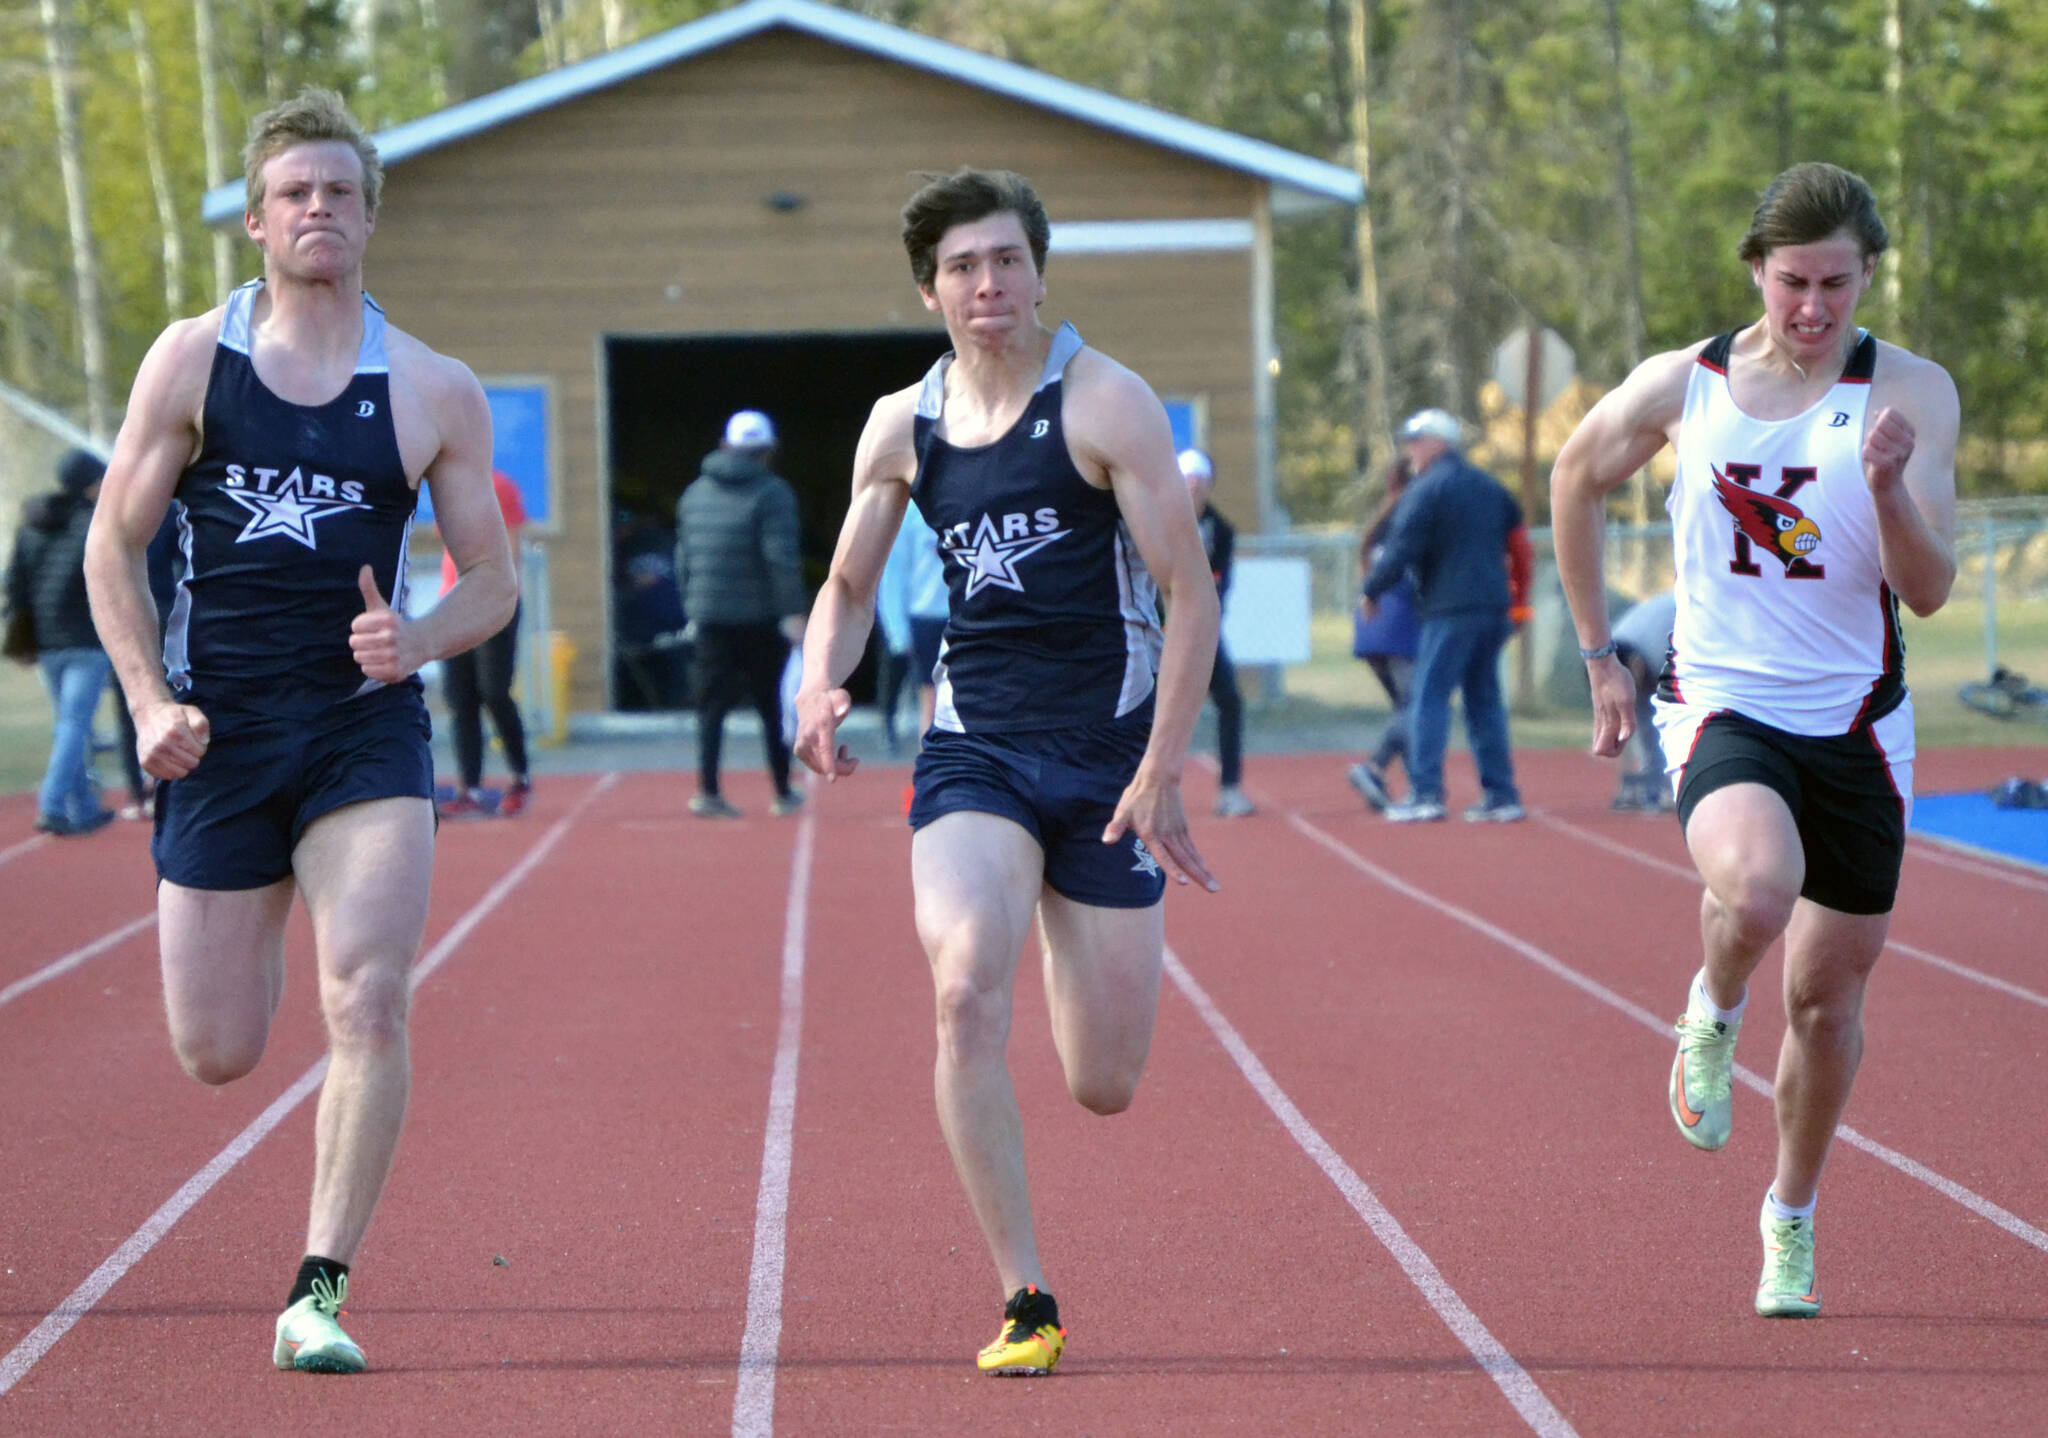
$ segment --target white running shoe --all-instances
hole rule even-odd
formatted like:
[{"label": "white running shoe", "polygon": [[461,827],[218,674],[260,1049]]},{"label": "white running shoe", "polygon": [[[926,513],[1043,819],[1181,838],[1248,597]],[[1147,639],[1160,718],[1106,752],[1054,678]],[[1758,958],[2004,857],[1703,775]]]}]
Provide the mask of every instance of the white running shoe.
[{"label": "white running shoe", "polygon": [[1764,1260],[1755,1301],[1755,1312],[1761,1317],[1817,1317],[1822,1307],[1815,1276],[1813,1217],[1779,1221],[1772,1218],[1767,1210],[1760,1214],[1760,1227],[1764,1248]]},{"label": "white running shoe", "polygon": [[1721,1022],[1697,1006],[1696,997],[1689,992],[1687,1009],[1675,1025],[1679,1040],[1669,1083],[1670,1109],[1686,1141],[1703,1150],[1716,1151],[1727,1144],[1732,1126],[1732,1057],[1741,1021]]},{"label": "white running shoe", "polygon": [[312,1293],[292,1304],[277,1319],[273,1363],[280,1370],[349,1375],[366,1371],[367,1361],[360,1347],[343,1331],[336,1320],[344,1311],[341,1306],[347,1291],[347,1276],[343,1273],[332,1286],[323,1278],[314,1278]]}]

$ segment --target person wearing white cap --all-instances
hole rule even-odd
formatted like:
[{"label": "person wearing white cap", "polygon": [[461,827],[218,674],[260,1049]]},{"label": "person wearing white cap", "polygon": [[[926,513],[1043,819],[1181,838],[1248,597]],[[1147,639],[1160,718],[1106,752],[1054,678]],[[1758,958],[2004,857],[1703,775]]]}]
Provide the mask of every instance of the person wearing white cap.
[{"label": "person wearing white cap", "polygon": [[1443,771],[1452,691],[1461,690],[1467,737],[1479,769],[1483,797],[1463,814],[1468,822],[1515,821],[1525,817],[1514,777],[1507,716],[1498,674],[1498,657],[1513,629],[1511,615],[1527,593],[1531,558],[1520,506],[1497,479],[1467,462],[1460,452],[1460,422],[1445,410],[1431,408],[1410,415],[1396,433],[1415,476],[1396,510],[1386,543],[1363,590],[1368,607],[1412,571],[1421,621],[1411,710],[1410,797],[1384,810],[1390,822],[1438,821],[1446,817]]},{"label": "person wearing white cap", "polygon": [[[1219,632],[1216,657],[1208,692],[1217,709],[1220,785],[1214,812],[1226,818],[1245,817],[1255,812],[1255,805],[1242,788],[1243,703],[1234,668]],[[1187,483],[1211,572],[1217,587],[1219,606],[1228,592],[1234,553],[1235,528],[1210,502],[1214,484],[1214,466],[1208,454],[1197,448],[1182,449],[1176,460]]]},{"label": "person wearing white cap", "polygon": [[792,645],[802,640],[805,598],[800,571],[798,503],[792,487],[768,467],[777,438],[771,420],[758,410],[741,410],[728,418],[721,446],[705,459],[700,477],[685,489],[677,505],[676,570],[694,647],[693,679],[698,707],[699,791],[690,802],[690,812],[702,818],[737,818],[741,812],[720,791],[720,767],[724,718],[742,696],[759,712],[774,792],[770,811],[779,816],[796,812],[803,797],[790,783],[790,751],[783,737],[781,679]]}]

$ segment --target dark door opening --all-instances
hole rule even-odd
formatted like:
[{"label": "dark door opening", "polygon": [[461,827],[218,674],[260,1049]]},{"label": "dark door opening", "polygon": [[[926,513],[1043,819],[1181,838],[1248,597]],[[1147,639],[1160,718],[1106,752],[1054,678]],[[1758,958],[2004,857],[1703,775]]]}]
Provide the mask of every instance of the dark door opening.
[{"label": "dark door opening", "polygon": [[[861,430],[877,397],[915,382],[949,346],[943,330],[758,336],[622,337],[606,339],[612,492],[614,703],[620,709],[676,708],[688,703],[680,650],[657,640],[682,622],[672,588],[675,502],[719,440],[728,416],[743,408],[769,414],[780,439],[774,465],[799,496],[806,586],[813,593],[823,579],[847,509],[853,458]],[[878,635],[849,685],[857,702],[872,700]]]}]

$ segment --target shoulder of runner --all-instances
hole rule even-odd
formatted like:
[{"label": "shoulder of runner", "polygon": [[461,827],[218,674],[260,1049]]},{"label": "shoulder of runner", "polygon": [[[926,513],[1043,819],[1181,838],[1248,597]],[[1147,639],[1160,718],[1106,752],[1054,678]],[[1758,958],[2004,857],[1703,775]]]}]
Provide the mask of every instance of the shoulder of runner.
[{"label": "shoulder of runner", "polygon": [[439,353],[396,327],[387,330],[392,418],[407,476],[415,483],[449,447],[467,442],[480,423],[488,434],[488,405],[479,381],[464,362]]}]

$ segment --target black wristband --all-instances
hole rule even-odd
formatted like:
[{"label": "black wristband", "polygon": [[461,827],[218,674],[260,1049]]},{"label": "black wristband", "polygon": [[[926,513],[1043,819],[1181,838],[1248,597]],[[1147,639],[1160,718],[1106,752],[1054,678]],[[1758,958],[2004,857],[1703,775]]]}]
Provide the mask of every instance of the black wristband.
[{"label": "black wristband", "polygon": [[1611,638],[1604,644],[1595,648],[1579,647],[1578,652],[1582,660],[1590,661],[1610,656],[1616,653],[1616,642]]}]

